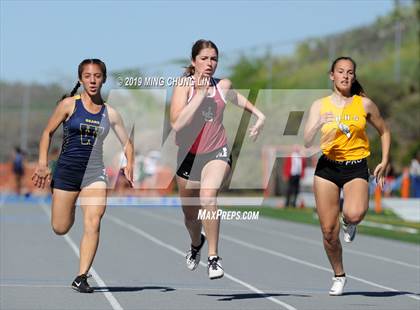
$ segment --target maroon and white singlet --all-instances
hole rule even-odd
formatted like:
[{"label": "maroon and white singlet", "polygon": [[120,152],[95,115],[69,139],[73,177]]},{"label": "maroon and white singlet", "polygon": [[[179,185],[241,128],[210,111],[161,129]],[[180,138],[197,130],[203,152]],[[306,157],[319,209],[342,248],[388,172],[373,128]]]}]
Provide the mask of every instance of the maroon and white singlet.
[{"label": "maroon and white singlet", "polygon": [[[204,98],[199,107],[194,114],[191,122],[176,133],[176,144],[182,149],[194,154],[203,154],[208,153],[227,145],[227,139],[224,126],[223,125],[223,115],[226,103],[226,101],[215,79],[211,78],[211,84],[214,90],[213,94]],[[195,93],[194,87],[191,87],[187,105],[191,100]]]}]

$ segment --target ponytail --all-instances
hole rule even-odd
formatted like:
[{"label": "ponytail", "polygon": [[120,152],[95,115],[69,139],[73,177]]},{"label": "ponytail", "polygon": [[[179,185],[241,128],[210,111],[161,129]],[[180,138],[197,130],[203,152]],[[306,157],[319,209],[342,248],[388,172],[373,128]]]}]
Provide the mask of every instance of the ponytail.
[{"label": "ponytail", "polygon": [[351,89],[351,95],[356,95],[360,96],[365,97],[367,96],[362,86],[357,79],[355,79],[352,84]]},{"label": "ponytail", "polygon": [[80,81],[77,81],[76,85],[75,86],[71,92],[70,95],[70,97],[74,96],[76,93],[81,84],[80,85]]},{"label": "ponytail", "polygon": [[62,96],[60,100],[60,101],[68,97],[71,97],[75,95],[77,91],[80,86],[81,85],[79,81],[77,81],[76,85],[74,87],[70,93],[71,94],[67,94],[67,93]]},{"label": "ponytail", "polygon": [[195,71],[195,68],[192,64],[190,65],[187,67],[186,67],[183,75],[187,77],[194,75]]}]

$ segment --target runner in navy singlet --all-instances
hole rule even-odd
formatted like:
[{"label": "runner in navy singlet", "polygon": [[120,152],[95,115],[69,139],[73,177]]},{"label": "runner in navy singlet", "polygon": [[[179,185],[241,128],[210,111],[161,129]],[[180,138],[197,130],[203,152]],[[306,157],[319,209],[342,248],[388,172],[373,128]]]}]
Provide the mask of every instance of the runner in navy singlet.
[{"label": "runner in navy singlet", "polygon": [[[171,103],[170,115],[172,128],[176,131],[176,142],[179,148],[177,158],[178,163],[177,180],[185,220],[185,224],[191,239],[191,247],[186,256],[188,270],[195,270],[200,260],[200,251],[206,239],[208,240],[208,274],[210,279],[215,279],[223,277],[224,273],[218,254],[218,246],[220,219],[208,219],[198,220],[199,209],[210,213],[218,210],[216,202],[218,192],[230,171],[231,163],[230,151],[227,144],[227,139],[223,122],[223,113],[227,100],[255,115],[257,120],[250,130],[250,136],[255,139],[263,127],[265,116],[244,97],[232,89],[231,82],[227,79],[219,79],[213,78],[218,62],[218,49],[213,42],[205,40],[199,40],[192,46],[191,59],[191,65],[187,68],[184,79],[175,87]],[[206,235],[201,233],[203,223]]]},{"label": "runner in navy singlet", "polygon": [[[42,189],[50,179],[52,174],[47,164],[48,151],[52,136],[61,123],[63,126],[63,140],[62,149],[55,168],[51,183],[52,193],[51,222],[53,231],[59,235],[64,235],[69,231],[74,222],[76,201],[79,197],[84,219],[84,227],[82,239],[80,245],[80,262],[78,275],[70,286],[81,293],[89,293],[93,292],[87,281],[89,270],[93,262],[99,240],[100,222],[106,208],[106,198],[107,178],[104,167],[103,158],[103,142],[111,127],[124,147],[128,163],[124,171],[126,178],[132,183],[133,159],[133,146],[125,129],[122,119],[117,111],[103,101],[100,92],[103,84],[106,80],[106,66],[100,59],[86,59],[80,63],[78,70],[79,80],[69,96],[65,95],[59,103],[42,134],[39,149],[39,158],[38,165],[32,177],[34,184]],[[84,89],[81,95],[75,95],[81,84]]]}]

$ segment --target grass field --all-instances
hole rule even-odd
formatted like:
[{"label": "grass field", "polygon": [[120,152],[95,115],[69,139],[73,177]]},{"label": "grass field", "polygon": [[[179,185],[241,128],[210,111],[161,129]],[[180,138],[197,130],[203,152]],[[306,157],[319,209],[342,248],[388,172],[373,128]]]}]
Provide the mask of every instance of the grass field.
[{"label": "grass field", "polygon": [[[362,234],[370,235],[385,238],[398,240],[413,243],[420,244],[420,223],[407,222],[401,219],[390,210],[384,210],[382,214],[377,214],[369,210],[362,223],[358,225],[358,232]],[[319,225],[318,216],[313,208],[296,209],[288,208],[281,208],[261,207],[254,208],[244,207],[237,210],[260,211],[260,215],[276,219],[310,224],[315,225]],[[411,229],[413,232],[402,231],[399,229]],[[229,211],[236,208],[229,207]],[[373,226],[384,226],[382,227],[371,227]]]}]

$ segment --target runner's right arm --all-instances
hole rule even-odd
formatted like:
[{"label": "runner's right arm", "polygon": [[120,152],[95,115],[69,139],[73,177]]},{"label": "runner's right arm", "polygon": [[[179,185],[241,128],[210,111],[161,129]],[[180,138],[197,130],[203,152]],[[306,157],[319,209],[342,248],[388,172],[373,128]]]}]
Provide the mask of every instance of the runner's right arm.
[{"label": "runner's right arm", "polygon": [[48,152],[50,145],[52,136],[61,123],[65,121],[71,114],[74,109],[74,98],[69,97],[62,100],[57,106],[53,113],[49,119],[47,124],[42,134],[39,146],[39,155],[38,164],[32,177],[33,181],[36,187],[44,188],[46,180],[50,178],[51,172],[48,166]]},{"label": "runner's right arm", "polygon": [[177,132],[190,123],[196,111],[205,97],[207,93],[209,87],[208,83],[203,83],[206,85],[197,85],[195,88],[195,93],[192,98],[188,104],[188,93],[191,86],[186,83],[188,85],[176,86],[171,100],[170,113],[170,120],[172,128]]}]

